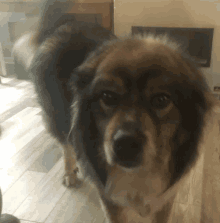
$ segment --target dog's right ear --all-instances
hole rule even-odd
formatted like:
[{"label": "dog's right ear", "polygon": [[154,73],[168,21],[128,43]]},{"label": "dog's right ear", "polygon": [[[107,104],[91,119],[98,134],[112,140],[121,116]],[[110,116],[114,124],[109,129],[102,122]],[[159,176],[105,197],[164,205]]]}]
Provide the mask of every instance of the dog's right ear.
[{"label": "dog's right ear", "polygon": [[75,4],[75,0],[45,0],[47,1],[43,1],[43,2],[40,8],[41,8],[40,18],[38,24],[37,30],[38,30],[33,40],[36,45],[39,45],[56,30],[56,28],[63,24],[64,24],[69,21],[74,21],[76,20],[74,14],[67,14],[70,10]]}]

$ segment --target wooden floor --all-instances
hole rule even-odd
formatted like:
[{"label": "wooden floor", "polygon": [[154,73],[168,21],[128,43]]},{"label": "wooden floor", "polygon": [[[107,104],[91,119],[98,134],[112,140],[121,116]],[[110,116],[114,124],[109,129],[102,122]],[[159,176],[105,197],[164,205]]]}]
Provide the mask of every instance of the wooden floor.
[{"label": "wooden floor", "polygon": [[[61,183],[61,179],[64,171],[63,164],[62,151],[60,146],[46,131],[42,122],[41,115],[41,110],[36,101],[36,96],[31,83],[26,81],[21,81],[11,78],[2,78],[3,84],[0,84],[0,121],[3,132],[0,142],[0,184],[3,195],[3,213],[12,214],[21,219],[21,223],[64,223],[86,222],[103,223],[104,216],[97,198],[96,190],[90,186],[84,183],[82,187],[78,189],[67,189]],[[201,156],[197,165],[191,173],[188,180],[182,187],[176,199],[172,212],[171,223],[197,223],[201,222],[208,223],[212,222],[216,223],[220,223],[220,176],[219,127],[218,118],[213,120],[215,127],[210,124],[211,130],[205,135],[211,137],[208,143],[202,145],[204,152]]]}]

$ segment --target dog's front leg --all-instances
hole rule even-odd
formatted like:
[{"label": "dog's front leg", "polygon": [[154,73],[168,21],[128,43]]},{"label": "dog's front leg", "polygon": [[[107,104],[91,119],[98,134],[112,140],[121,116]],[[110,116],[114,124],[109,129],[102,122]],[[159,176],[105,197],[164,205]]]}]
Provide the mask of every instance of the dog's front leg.
[{"label": "dog's front leg", "polygon": [[78,167],[77,169],[76,162],[76,156],[74,150],[74,149],[71,145],[67,144],[68,145],[63,145],[64,162],[65,168],[65,174],[63,178],[63,184],[67,187],[75,187],[79,185],[80,184],[80,180],[77,177]]}]

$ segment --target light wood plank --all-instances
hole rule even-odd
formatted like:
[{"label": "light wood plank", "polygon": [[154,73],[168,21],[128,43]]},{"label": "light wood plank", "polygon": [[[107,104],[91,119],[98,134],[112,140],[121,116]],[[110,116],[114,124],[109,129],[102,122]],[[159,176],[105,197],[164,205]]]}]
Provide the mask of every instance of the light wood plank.
[{"label": "light wood plank", "polygon": [[15,128],[10,132],[13,134],[10,134],[11,142],[14,143],[18,143],[14,141],[16,140],[20,140],[23,136],[25,138],[26,135],[31,134],[29,133],[35,130],[33,129],[39,127],[37,126],[42,126],[42,117],[36,114],[40,112],[40,111],[41,110],[37,109],[34,115],[28,115],[22,119],[20,119],[20,123],[18,127],[19,128]]},{"label": "light wood plank", "polygon": [[[41,122],[41,117],[37,117],[37,116],[32,118],[32,128],[30,124],[31,129],[20,137],[19,139],[13,140],[10,136],[4,139],[0,142],[0,164],[2,168],[7,167],[12,162],[9,160],[27,144],[32,141],[34,137],[44,130],[44,127]],[[16,128],[15,133],[16,135],[17,130]]]},{"label": "light wood plank", "polygon": [[55,164],[62,156],[62,150],[61,146],[54,144],[50,147],[46,148],[44,153],[42,153],[34,163],[30,166],[28,170],[33,171],[48,173]]},{"label": "light wood plank", "polygon": [[14,215],[18,216],[19,218],[24,219],[31,221],[35,221],[44,222],[56,204],[63,195],[66,190],[66,189],[61,183],[61,179],[63,175],[64,171],[63,166],[63,159],[60,159],[51,171],[43,178],[36,190],[32,191],[19,208],[15,211]]},{"label": "light wood plank", "polygon": [[0,172],[0,176],[1,182],[0,180],[0,185],[2,192],[2,193],[7,192],[5,191],[13,185],[13,184],[24,172],[23,168],[19,167],[11,167],[13,168],[6,169],[2,169]]},{"label": "light wood plank", "polygon": [[[13,106],[9,109],[2,113],[1,112],[0,121],[2,123],[6,121],[6,120],[10,118],[17,113],[21,111],[27,107],[39,107],[39,105],[36,99],[28,98],[24,100],[14,106]],[[8,128],[4,129],[7,130],[7,129]]]},{"label": "light wood plank", "polygon": [[[26,144],[24,148],[14,155],[11,159],[12,166],[22,166],[26,165],[26,163],[31,156],[37,157],[38,160],[38,157],[46,150],[47,146],[49,146],[53,145],[54,141],[52,140],[50,135],[44,130],[38,134],[30,143]],[[37,153],[37,156],[36,153],[37,151],[41,151],[42,153]],[[46,142],[49,140],[50,140],[50,142]],[[33,159],[33,162],[37,161],[36,160],[34,161]],[[29,161],[28,163],[30,163]]]},{"label": "light wood plank", "polygon": [[180,187],[176,197],[175,202],[185,204],[191,204],[199,206],[201,206],[202,200],[202,185],[203,173],[204,153],[202,152],[197,162],[193,168],[192,168],[187,177],[185,181],[181,187]]},{"label": "light wood plank", "polygon": [[192,171],[191,184],[189,194],[189,203],[193,205],[201,208],[202,202],[202,190],[203,172],[204,154],[205,153],[203,153],[197,163],[193,172]]},{"label": "light wood plank", "polygon": [[219,209],[220,205],[219,198],[220,200],[219,192],[218,192],[220,189],[219,182],[215,181],[215,177],[220,167],[218,162],[216,162],[216,156],[218,159],[219,153],[220,152],[215,153],[215,151],[219,151],[219,121],[218,123],[219,117],[219,113],[215,113],[217,114],[213,115],[208,124],[207,130],[205,136],[204,146],[205,150],[204,168],[204,172],[202,186],[202,197],[201,218],[201,222],[204,223],[212,223],[215,218],[216,221],[216,217],[215,212],[219,217]]},{"label": "light wood plank", "polygon": [[173,210],[172,221],[170,222],[175,223],[189,223],[186,221],[188,221],[187,217],[189,213],[190,206],[189,204],[175,203],[174,202]]},{"label": "light wood plank", "polygon": [[50,137],[48,137],[48,139],[44,141],[43,145],[41,142],[34,145],[33,145],[35,149],[34,153],[31,154],[24,162],[15,164],[17,165],[10,168],[2,169],[4,170],[0,171],[0,178],[2,179],[0,183],[1,188],[3,193],[5,193],[7,189],[9,189],[12,184],[26,171],[39,156],[44,151],[47,146],[51,146],[54,142],[54,141],[55,140]]},{"label": "light wood plank", "polygon": [[76,222],[81,222],[102,223],[104,220],[104,214],[100,207],[100,205],[98,199],[97,191],[88,184],[84,183],[82,187],[76,190],[72,189],[71,190],[67,190],[63,196],[59,201],[46,220],[45,223],[50,223],[69,222],[67,223]]},{"label": "light wood plank", "polygon": [[3,49],[1,41],[0,44],[0,57],[1,69],[4,77],[5,76],[6,78],[7,75],[6,66],[4,58]]},{"label": "light wood plank", "polygon": [[23,101],[29,97],[27,90],[26,90],[22,88],[21,89],[15,88],[8,88],[4,89],[0,89],[1,96],[2,95],[7,95],[7,97],[1,97],[1,102],[0,113],[2,113],[14,106],[18,104],[22,101]]},{"label": "light wood plank", "polygon": [[194,205],[190,205],[189,211],[189,215],[187,216],[188,220],[187,219],[186,223],[200,223],[201,221],[201,207],[196,206]]},{"label": "light wood plank", "polygon": [[2,77],[2,81],[5,85],[5,83],[9,83],[14,81],[14,78],[10,77],[4,78],[6,77]]},{"label": "light wood plank", "polygon": [[43,178],[46,174],[44,173],[29,171],[28,171],[24,173],[13,185],[3,196],[3,213],[12,214],[16,211],[16,210],[21,204],[33,189],[37,187],[38,184]]},{"label": "light wood plank", "polygon": [[197,206],[192,205],[188,204],[184,204],[176,203],[174,205],[173,211],[174,209],[171,221],[173,223],[200,223],[201,221],[201,208],[200,208]]},{"label": "light wood plank", "polygon": [[[26,108],[21,110],[21,111],[14,115],[12,117],[1,123],[1,126],[4,130],[2,134],[2,139],[0,142],[1,144],[4,140],[8,140],[5,138],[10,137],[15,139],[18,138],[16,133],[13,136],[12,132],[17,133],[19,130],[20,134],[24,131],[25,127],[24,123],[25,125],[24,119],[27,123],[27,120],[29,120],[41,111],[41,109],[40,108],[36,108],[28,107]],[[16,130],[14,130],[15,128]],[[17,132],[15,131],[17,130]]]},{"label": "light wood plank", "polygon": [[183,185],[182,184],[178,191],[175,199],[175,202],[179,203],[188,204],[189,202],[189,194],[191,185],[192,173],[191,173],[186,180]]},{"label": "light wood plank", "polygon": [[20,223],[41,223],[39,222],[33,222],[32,220],[32,222],[24,220],[20,220]]},{"label": "light wood plank", "polygon": [[113,0],[77,0],[74,2],[79,3],[113,3]]},{"label": "light wood plank", "polygon": [[212,208],[213,212],[213,220],[216,220],[220,222],[220,187],[220,169],[219,154],[220,154],[218,150],[220,149],[218,148],[214,148],[213,151],[213,160],[212,158],[213,168],[212,183],[213,191],[212,197],[213,196]]}]

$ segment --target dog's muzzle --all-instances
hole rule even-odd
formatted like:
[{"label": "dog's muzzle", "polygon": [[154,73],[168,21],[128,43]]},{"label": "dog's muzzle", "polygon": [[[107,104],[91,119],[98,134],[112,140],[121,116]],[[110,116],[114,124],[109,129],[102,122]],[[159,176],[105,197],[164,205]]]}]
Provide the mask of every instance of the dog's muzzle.
[{"label": "dog's muzzle", "polygon": [[128,168],[132,168],[137,167],[141,164],[141,160],[143,151],[144,137],[141,133],[133,132],[135,133],[130,133],[123,130],[118,130],[113,138],[113,144],[114,156],[113,158],[115,163],[116,163],[121,166]]}]

